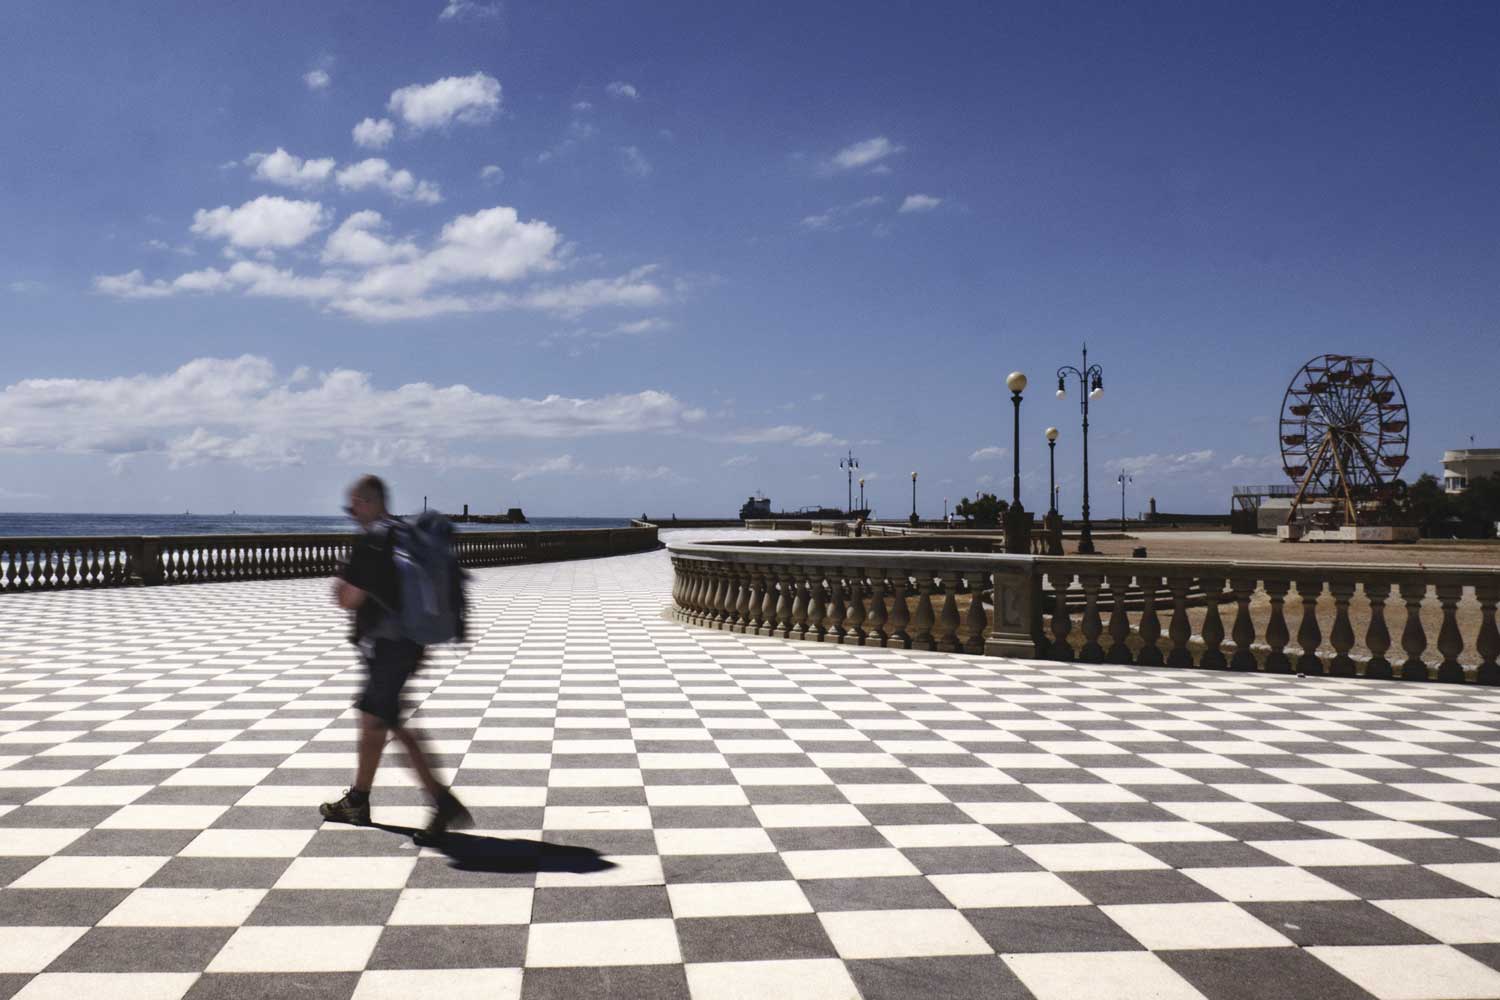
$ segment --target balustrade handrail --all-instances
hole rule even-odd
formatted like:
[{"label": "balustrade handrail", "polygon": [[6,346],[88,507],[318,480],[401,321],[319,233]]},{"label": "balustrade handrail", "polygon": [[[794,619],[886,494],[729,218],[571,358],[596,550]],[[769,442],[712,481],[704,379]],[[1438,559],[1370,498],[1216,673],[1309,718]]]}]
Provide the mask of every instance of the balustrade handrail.
[{"label": "balustrade handrail", "polygon": [[[856,540],[831,539],[776,546],[708,542],[667,546],[674,565],[674,614],[679,620],[737,631],[823,641],[1067,660],[1383,678],[1436,679],[1500,684],[1499,567],[1284,562],[1228,559],[1155,559],[919,551],[860,546]],[[1396,640],[1386,622],[1387,604],[1406,612]],[[1298,604],[1302,613],[1294,634],[1286,617]],[[1397,665],[1385,658],[1394,644],[1406,658]],[[1438,637],[1429,651],[1429,625]]]},{"label": "balustrade handrail", "polygon": [[[159,536],[0,536],[0,594],[26,591],[321,576],[332,575],[358,535],[352,531],[272,534],[266,533]],[[460,566],[477,567],[613,555],[650,550],[659,546],[656,526],[454,533],[454,547]]]}]

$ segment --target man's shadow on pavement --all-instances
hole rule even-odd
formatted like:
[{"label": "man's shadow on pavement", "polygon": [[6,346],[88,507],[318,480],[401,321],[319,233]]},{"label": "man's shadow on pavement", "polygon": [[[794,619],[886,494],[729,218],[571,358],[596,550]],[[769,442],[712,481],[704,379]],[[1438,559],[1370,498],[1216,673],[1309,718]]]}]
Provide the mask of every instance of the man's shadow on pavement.
[{"label": "man's shadow on pavement", "polygon": [[[605,859],[596,849],[520,839],[508,839],[470,834],[449,832],[434,846],[448,857],[452,868],[464,871],[499,873],[562,872],[580,874],[598,872],[617,867],[615,863]],[[381,823],[370,823],[373,828],[414,838],[420,832],[417,828]]]}]

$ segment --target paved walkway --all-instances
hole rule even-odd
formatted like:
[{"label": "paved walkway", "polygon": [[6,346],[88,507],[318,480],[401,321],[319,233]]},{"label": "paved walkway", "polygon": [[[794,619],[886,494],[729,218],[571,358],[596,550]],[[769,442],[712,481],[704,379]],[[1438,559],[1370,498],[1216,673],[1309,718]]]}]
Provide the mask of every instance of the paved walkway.
[{"label": "paved walkway", "polygon": [[403,998],[833,998],[1446,998],[1500,995],[1500,700],[1471,688],[1047,664],[789,642],[686,628],[661,618],[671,584],[664,553],[479,572],[474,645],[439,654],[417,682],[418,719],[480,826],[442,851],[415,849],[405,834],[426,812],[393,752],[374,794],[376,829],[322,825],[314,807],[348,783],[357,669],[322,580],[3,596],[0,612],[0,996]]}]

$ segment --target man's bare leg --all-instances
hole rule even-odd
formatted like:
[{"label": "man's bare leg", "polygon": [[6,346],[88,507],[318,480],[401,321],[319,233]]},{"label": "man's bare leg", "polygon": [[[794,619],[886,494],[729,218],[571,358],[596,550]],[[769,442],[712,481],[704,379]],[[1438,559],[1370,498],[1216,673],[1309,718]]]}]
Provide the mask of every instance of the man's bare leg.
[{"label": "man's bare leg", "polygon": [[431,768],[418,736],[404,726],[400,726],[391,730],[392,735],[401,743],[406,752],[409,765],[415,773],[429,796],[435,801],[439,800],[447,789],[437,779]]},{"label": "man's bare leg", "polygon": [[360,712],[361,725],[357,748],[357,768],[353,788],[366,793],[370,791],[389,733],[388,727],[375,716]]}]

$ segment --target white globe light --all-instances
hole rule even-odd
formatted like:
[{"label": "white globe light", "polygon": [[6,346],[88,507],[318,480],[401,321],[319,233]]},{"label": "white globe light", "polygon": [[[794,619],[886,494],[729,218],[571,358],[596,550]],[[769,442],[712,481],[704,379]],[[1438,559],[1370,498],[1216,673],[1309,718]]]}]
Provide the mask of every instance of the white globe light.
[{"label": "white globe light", "polygon": [[1049,442],[1056,441],[1059,435],[1059,430],[1055,427],[1048,427],[1045,433],[1046,438]]},{"label": "white globe light", "polygon": [[1020,393],[1025,389],[1028,380],[1024,373],[1016,371],[1011,373],[1007,378],[1006,383],[1007,388],[1014,393]]},{"label": "white globe light", "polygon": [[1103,394],[1103,390],[1102,387],[1095,387],[1090,393],[1090,400],[1097,400],[1101,398]]},{"label": "white globe light", "polygon": [[1059,388],[1055,394],[1057,398],[1061,400],[1066,398],[1066,392],[1063,388]]}]

